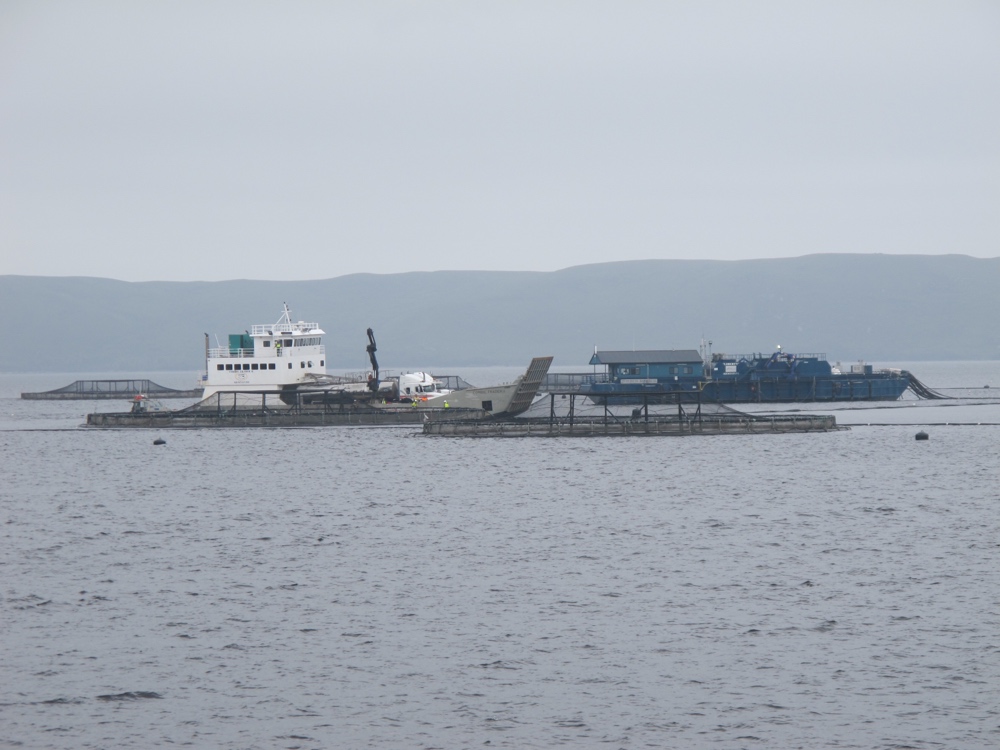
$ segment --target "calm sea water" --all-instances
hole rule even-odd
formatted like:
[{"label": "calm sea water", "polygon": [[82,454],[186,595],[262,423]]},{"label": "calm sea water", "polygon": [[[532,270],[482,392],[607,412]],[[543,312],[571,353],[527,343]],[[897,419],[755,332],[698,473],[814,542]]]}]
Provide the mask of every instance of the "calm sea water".
[{"label": "calm sea water", "polygon": [[[1000,363],[914,363],[907,366],[933,387],[968,390],[961,404],[836,410],[853,429],[828,434],[585,439],[432,439],[405,428],[172,431],[77,429],[86,410],[120,410],[122,404],[20,402],[18,392],[63,386],[77,376],[0,376],[0,522],[0,747],[111,748],[174,745],[213,748],[995,748],[1000,743],[1000,402],[986,400],[985,383],[1000,396]],[[454,371],[483,386],[518,374],[511,370]],[[161,375],[158,382],[184,388],[188,376]],[[930,441],[914,441],[915,425],[929,425]]]}]

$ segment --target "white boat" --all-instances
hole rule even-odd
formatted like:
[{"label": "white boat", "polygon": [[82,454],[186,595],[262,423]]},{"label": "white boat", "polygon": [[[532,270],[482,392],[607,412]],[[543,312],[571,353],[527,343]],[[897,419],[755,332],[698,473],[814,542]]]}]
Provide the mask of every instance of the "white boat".
[{"label": "white boat", "polygon": [[495,415],[522,412],[532,401],[553,357],[534,358],[525,374],[510,384],[492,387],[449,390],[442,381],[425,372],[408,372],[381,378],[375,356],[376,347],[373,332],[368,328],[368,352],[373,371],[355,378],[327,375],[323,338],[325,333],[316,323],[301,321],[293,322],[286,303],[280,318],[275,324],[254,325],[247,333],[229,335],[229,345],[210,348],[206,336],[206,372],[202,379],[204,390],[203,399],[209,399],[221,393],[240,394],[280,393],[282,401],[291,404],[366,402],[374,406],[398,407],[401,403],[420,408],[443,409],[476,409]]},{"label": "white boat", "polygon": [[356,377],[334,376],[326,373],[325,349],[322,339],[325,333],[316,323],[303,321],[293,322],[288,305],[284,304],[281,316],[276,323],[255,325],[246,333],[228,335],[228,346],[210,347],[206,336],[206,371],[202,378],[203,400],[220,393],[241,393],[281,392],[287,402],[343,401],[370,400],[392,402],[425,402],[432,397],[442,396],[451,392],[442,382],[426,372],[408,372],[379,379],[373,334],[369,328],[370,344],[368,350],[374,370]]},{"label": "white boat", "polygon": [[208,398],[219,392],[246,392],[279,391],[294,388],[326,373],[325,352],[321,337],[326,333],[315,323],[302,321],[292,322],[288,305],[283,305],[282,315],[275,324],[254,325],[250,331],[242,334],[230,334],[228,345],[210,348],[206,336],[206,372],[203,378],[204,391],[203,398]]}]

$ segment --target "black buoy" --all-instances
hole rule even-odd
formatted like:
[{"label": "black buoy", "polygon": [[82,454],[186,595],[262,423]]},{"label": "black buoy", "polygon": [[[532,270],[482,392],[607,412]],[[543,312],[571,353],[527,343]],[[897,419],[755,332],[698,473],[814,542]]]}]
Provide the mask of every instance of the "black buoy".
[{"label": "black buoy", "polygon": [[153,441],[154,446],[155,445],[165,445],[166,441],[162,438],[158,438]]},{"label": "black buoy", "polygon": [[915,439],[919,441],[925,440],[929,440],[929,434],[923,431],[921,431],[916,434]]}]

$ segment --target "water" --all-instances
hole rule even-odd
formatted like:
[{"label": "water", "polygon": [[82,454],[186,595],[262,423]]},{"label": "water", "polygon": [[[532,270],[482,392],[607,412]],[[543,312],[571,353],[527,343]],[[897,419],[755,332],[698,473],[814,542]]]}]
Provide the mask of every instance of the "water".
[{"label": "water", "polygon": [[[1000,745],[1000,541],[1000,429],[996,403],[965,403],[974,423],[929,428],[929,442],[913,440],[928,407],[897,407],[910,421],[825,434],[591,439],[427,439],[406,428],[171,431],[159,447],[148,430],[76,430],[90,404],[17,401],[24,375],[0,377],[0,457],[6,478],[0,492],[2,596],[0,603],[0,746],[43,748],[187,746],[222,748],[549,748],[992,748]],[[911,367],[931,387],[1000,384],[1000,363],[980,363],[983,377],[964,379],[958,370],[936,380]]]}]

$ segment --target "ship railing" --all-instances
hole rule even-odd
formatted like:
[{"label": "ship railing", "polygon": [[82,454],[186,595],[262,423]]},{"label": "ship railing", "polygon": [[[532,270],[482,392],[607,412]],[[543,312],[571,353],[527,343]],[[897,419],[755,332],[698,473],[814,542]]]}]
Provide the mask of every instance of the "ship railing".
[{"label": "ship railing", "polygon": [[[232,349],[228,347],[218,347],[214,348],[210,348],[208,354],[209,358],[251,358],[255,356],[254,348],[248,348]],[[316,356],[325,357],[325,347],[321,345],[317,347],[308,347],[310,356]],[[266,357],[280,357],[284,354],[278,354],[278,348],[265,348],[261,356]],[[297,356],[300,354],[299,347],[286,347],[281,349],[281,353],[289,352],[286,356]]]},{"label": "ship railing", "polygon": [[[750,354],[725,354],[717,353],[713,354],[713,361],[737,361],[746,360],[748,361],[768,359],[776,353],[759,352]],[[820,360],[826,360],[828,356],[824,353],[792,352],[787,351],[781,351],[777,353],[795,357],[796,359],[813,358]]]},{"label": "ship railing", "polygon": [[303,323],[260,325],[253,325],[251,329],[251,335],[258,336],[268,336],[280,334],[307,333],[316,330],[320,330],[318,324],[314,322],[303,322]]},{"label": "ship railing", "polygon": [[539,389],[543,391],[577,389],[584,386],[610,382],[609,376],[605,373],[553,373],[549,372],[542,381]]}]

